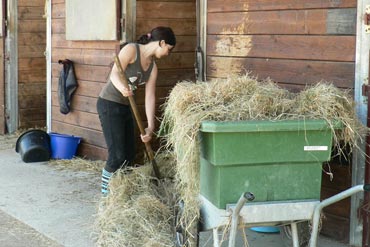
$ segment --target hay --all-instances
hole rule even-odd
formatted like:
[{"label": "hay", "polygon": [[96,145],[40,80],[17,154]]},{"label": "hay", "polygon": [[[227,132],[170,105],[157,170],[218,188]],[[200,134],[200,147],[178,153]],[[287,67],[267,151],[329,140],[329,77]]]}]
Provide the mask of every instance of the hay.
[{"label": "hay", "polygon": [[105,162],[100,160],[93,161],[78,157],[75,157],[71,159],[52,159],[48,161],[48,165],[53,166],[60,170],[64,170],[83,171],[95,173],[101,173],[103,167]]},{"label": "hay", "polygon": [[[121,247],[167,247],[174,246],[173,239],[173,231],[174,227],[173,220],[173,207],[177,198],[172,180],[167,178],[159,181],[153,177],[153,171],[150,163],[146,165],[130,169],[118,170],[113,176],[110,182],[108,196],[102,198],[99,203],[99,207],[94,226],[97,246]],[[172,169],[174,162],[171,157],[165,154],[160,154],[156,159],[162,175],[165,176],[174,176],[173,169]]]},{"label": "hay", "polygon": [[[328,123],[332,130],[334,139],[334,144],[340,153],[344,153],[342,149],[343,146],[348,146],[351,152],[354,147],[358,148],[358,142],[362,142],[362,138],[368,132],[367,128],[361,123],[356,115],[355,108],[355,103],[352,98],[349,90],[342,90],[326,82],[323,81],[308,87],[297,95],[294,101],[296,105],[294,111],[297,117],[304,117],[310,119],[324,119]],[[345,127],[339,129],[335,127],[339,122]]]},{"label": "hay", "polygon": [[[176,172],[176,187],[185,205],[184,215],[181,220],[183,225],[187,226],[189,231],[195,228],[199,217],[199,206],[198,195],[200,190],[199,185],[199,145],[197,136],[200,125],[203,120],[225,121],[252,120],[269,120],[273,121],[289,119],[325,119],[331,128],[334,135],[334,144],[341,150],[342,145],[357,146],[357,142],[366,128],[357,119],[355,112],[354,103],[347,91],[340,90],[331,84],[322,82],[307,88],[300,93],[295,94],[279,87],[270,80],[260,81],[248,74],[243,76],[235,76],[224,79],[218,79],[208,82],[199,82],[195,83],[186,81],[177,84],[171,92],[166,102],[163,106],[164,112],[160,131],[163,135],[166,148],[174,152],[177,161]],[[345,127],[340,132],[336,127],[339,121]]]}]

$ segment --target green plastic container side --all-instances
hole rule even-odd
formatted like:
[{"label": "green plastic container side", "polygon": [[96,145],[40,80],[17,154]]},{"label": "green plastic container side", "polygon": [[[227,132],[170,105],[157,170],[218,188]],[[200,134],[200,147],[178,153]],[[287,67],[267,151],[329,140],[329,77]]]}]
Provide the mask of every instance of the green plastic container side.
[{"label": "green plastic container side", "polygon": [[252,192],[255,196],[254,202],[260,202],[275,201],[320,199],[322,168],[322,163],[298,163],[300,164],[284,163],[265,164],[242,166],[214,166],[206,160],[201,159],[201,163],[200,174],[201,178],[200,185],[200,193],[218,208],[225,209],[227,204],[236,203],[240,197],[244,192]]},{"label": "green plastic container side", "polygon": [[216,122],[203,122],[200,129],[201,147],[201,156],[214,165],[228,165],[247,164],[292,162],[321,162],[330,160],[332,141],[332,132],[324,120],[310,120],[302,121],[290,120],[277,122],[265,121]]},{"label": "green plastic container side", "polygon": [[332,132],[324,120],[310,120],[302,121],[290,120],[277,122],[265,121],[215,122],[203,122],[200,131],[201,144],[200,173],[201,194],[216,206],[224,209],[228,203],[236,203],[242,193],[248,191],[254,193],[256,202],[293,200],[320,199],[322,162],[330,159],[332,140]]}]

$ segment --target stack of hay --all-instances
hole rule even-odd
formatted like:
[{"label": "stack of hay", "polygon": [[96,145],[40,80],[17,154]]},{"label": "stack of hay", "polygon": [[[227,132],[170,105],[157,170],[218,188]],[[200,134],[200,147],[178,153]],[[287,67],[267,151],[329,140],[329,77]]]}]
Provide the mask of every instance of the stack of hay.
[{"label": "stack of hay", "polygon": [[[292,119],[324,119],[331,126],[334,137],[334,144],[341,153],[343,144],[354,148],[366,129],[359,121],[355,113],[355,105],[348,91],[341,90],[328,83],[322,82],[306,88],[299,93],[293,93],[281,88],[270,80],[260,81],[253,77],[247,75],[239,77],[231,77],[227,79],[217,79],[210,82],[202,83],[183,82],[174,87],[164,107],[164,116],[161,127],[166,130],[167,147],[175,153],[177,162],[176,186],[185,205],[185,213],[182,219],[182,224],[188,227],[190,231],[195,228],[199,214],[198,195],[200,190],[199,185],[199,145],[197,136],[201,122],[205,120],[218,121],[263,120],[269,120],[274,121]],[[338,131],[333,127],[339,122],[343,123],[344,129]]]},{"label": "stack of hay", "polygon": [[[325,119],[330,126],[335,126],[338,121],[342,123],[344,128],[338,131],[333,128],[335,138],[334,143],[341,151],[341,144],[356,147],[357,142],[366,129],[358,120],[355,113],[355,106],[348,91],[341,90],[328,83],[319,83],[295,94],[279,87],[270,80],[260,81],[248,75],[223,79],[218,79],[208,82],[181,82],[174,87],[164,106],[164,115],[160,130],[164,133],[165,147],[175,155],[175,187],[170,181],[163,186],[153,187],[149,173],[139,171],[134,173],[139,179],[132,183],[126,179],[120,180],[118,187],[114,186],[112,181],[110,195],[103,202],[105,206],[98,218],[97,225],[99,229],[98,242],[99,246],[173,246],[173,228],[172,211],[178,197],[183,200],[185,206],[181,224],[187,227],[190,231],[196,227],[199,215],[199,145],[197,136],[201,122],[205,120],[224,121],[255,120],[269,120],[274,121],[290,119]],[[158,193],[163,187],[171,188],[171,192]],[[150,205],[150,209],[142,207],[143,204]],[[126,188],[135,188],[135,193]],[[159,166],[164,164],[158,161]],[[149,245],[150,240],[154,245]],[[157,216],[148,217],[153,214]]]},{"label": "stack of hay", "polygon": [[109,195],[101,198],[94,226],[97,246],[106,247],[137,247],[141,246],[146,247],[173,247],[173,213],[172,208],[176,200],[176,194],[174,190],[174,184],[171,178],[174,176],[174,161],[168,153],[163,153],[155,158],[160,165],[160,172],[164,179],[158,180],[152,176],[153,171],[150,164],[134,168],[122,170],[118,170],[113,176],[109,185]]}]

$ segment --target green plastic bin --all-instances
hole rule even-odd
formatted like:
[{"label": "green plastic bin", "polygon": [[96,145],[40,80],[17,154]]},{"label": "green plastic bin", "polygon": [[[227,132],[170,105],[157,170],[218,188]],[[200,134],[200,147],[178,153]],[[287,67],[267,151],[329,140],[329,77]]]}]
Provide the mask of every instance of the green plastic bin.
[{"label": "green plastic bin", "polygon": [[254,193],[256,202],[293,200],[320,199],[322,162],[329,160],[331,155],[332,139],[332,131],[324,120],[288,120],[284,121],[249,121],[227,122],[212,122],[208,121],[202,122],[200,130],[201,145],[200,170],[200,193],[217,207],[224,209],[228,203],[236,203],[242,193],[248,191]]}]

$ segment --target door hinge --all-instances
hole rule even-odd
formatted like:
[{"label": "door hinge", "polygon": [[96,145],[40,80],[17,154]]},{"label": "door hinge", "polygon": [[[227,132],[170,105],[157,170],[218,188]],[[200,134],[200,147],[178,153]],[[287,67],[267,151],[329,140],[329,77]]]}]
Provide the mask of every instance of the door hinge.
[{"label": "door hinge", "polygon": [[366,5],[365,12],[364,23],[365,21],[365,33],[368,33],[369,35],[370,31],[370,5]]}]

